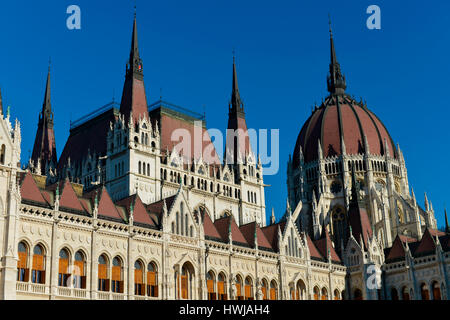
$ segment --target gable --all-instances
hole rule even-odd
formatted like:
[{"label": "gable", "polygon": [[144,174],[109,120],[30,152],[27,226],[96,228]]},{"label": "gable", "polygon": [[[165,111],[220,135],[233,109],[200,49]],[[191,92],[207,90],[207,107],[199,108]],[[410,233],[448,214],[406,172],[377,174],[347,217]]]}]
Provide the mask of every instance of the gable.
[{"label": "gable", "polygon": [[[67,180],[66,180],[63,185],[62,191],[59,202],[60,207],[64,207],[65,208],[79,211],[84,212],[84,210],[75,192],[72,187],[71,183]],[[62,183],[60,183],[61,187]]]},{"label": "gable", "polygon": [[414,252],[414,256],[419,256],[424,255],[435,252],[436,246],[435,241],[432,236],[429,229],[426,229],[418,246],[415,250]]},{"label": "gable", "polygon": [[403,244],[400,238],[397,236],[393,243],[392,247],[390,248],[389,252],[386,257],[386,262],[394,261],[404,259],[405,257],[405,250],[403,246]]},{"label": "gable", "polygon": [[105,187],[102,187],[102,188],[98,196],[98,215],[100,216],[108,217],[122,221],[126,218],[125,216],[121,216],[115,205],[109,195]]},{"label": "gable", "polygon": [[221,236],[214,225],[211,219],[206,211],[203,212],[203,217],[202,222],[203,220],[203,226],[205,237],[206,237],[214,239],[222,240],[222,238]]},{"label": "gable", "polygon": [[20,190],[23,201],[24,200],[35,202],[42,205],[46,205],[48,204],[36,184],[31,173],[28,170],[21,183]]}]

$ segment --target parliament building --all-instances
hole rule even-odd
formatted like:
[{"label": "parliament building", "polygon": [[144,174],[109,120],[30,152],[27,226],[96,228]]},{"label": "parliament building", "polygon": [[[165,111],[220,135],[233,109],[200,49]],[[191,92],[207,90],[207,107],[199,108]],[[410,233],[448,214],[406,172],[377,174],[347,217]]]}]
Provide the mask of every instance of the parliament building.
[{"label": "parliament building", "polygon": [[[445,231],[438,231],[432,203],[425,197],[424,207],[420,206],[409,184],[405,158],[382,122],[362,100],[358,101],[346,93],[347,84],[336,56],[333,35],[330,28],[331,63],[327,80],[328,95],[304,123],[288,162],[287,179],[288,198],[285,211],[280,220],[266,210],[264,174],[260,158],[251,149],[244,107],[239,91],[236,64],[233,58],[231,97],[227,108],[224,101],[223,116],[228,110],[228,124],[224,157],[220,159],[209,135],[204,116],[162,100],[149,104],[146,97],[143,61],[139,53],[136,15],[133,22],[131,46],[120,104],[112,102],[71,123],[69,136],[60,156],[56,150],[53,112],[64,112],[51,104],[51,77],[49,68],[42,109],[39,114],[34,146],[30,159],[21,157],[21,126],[18,120],[13,121],[0,101],[0,299],[154,300],[165,299],[228,300],[439,300],[449,298],[450,248],[450,230],[446,215]],[[174,138],[181,132],[190,137],[201,136],[201,144],[193,141],[181,149]]]}]

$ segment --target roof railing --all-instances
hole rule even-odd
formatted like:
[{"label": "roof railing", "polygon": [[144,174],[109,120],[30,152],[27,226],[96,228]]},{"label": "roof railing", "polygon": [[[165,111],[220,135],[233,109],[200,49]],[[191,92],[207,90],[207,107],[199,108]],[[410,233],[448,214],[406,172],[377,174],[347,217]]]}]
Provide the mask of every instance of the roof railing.
[{"label": "roof railing", "polygon": [[[198,120],[205,121],[205,115],[195,112],[177,105],[161,100],[159,100],[148,106],[148,110],[151,111],[161,107],[164,107],[172,110],[186,115]],[[114,101],[109,103],[76,120],[74,121],[70,121],[70,130],[71,130],[84,124],[90,120],[107,111],[114,108],[120,109],[120,105]]]},{"label": "roof railing", "polygon": [[189,116],[196,119],[201,120],[205,120],[205,115],[195,112],[177,105],[168,102],[160,99],[149,106],[149,111],[152,111],[160,107],[164,107],[172,110]]},{"label": "roof railing", "polygon": [[80,126],[85,123],[99,115],[115,107],[121,108],[119,104],[113,101],[103,106],[84,116],[74,121],[70,121],[70,130]]}]

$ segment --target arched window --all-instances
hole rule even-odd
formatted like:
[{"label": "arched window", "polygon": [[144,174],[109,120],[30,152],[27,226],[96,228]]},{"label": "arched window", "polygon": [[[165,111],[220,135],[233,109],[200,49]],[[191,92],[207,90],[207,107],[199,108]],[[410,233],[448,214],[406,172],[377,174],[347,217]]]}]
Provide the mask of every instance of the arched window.
[{"label": "arched window", "polygon": [[223,273],[219,273],[218,278],[217,286],[218,300],[227,300],[227,296],[226,291],[227,293],[226,286],[226,278],[224,274]]},{"label": "arched window", "polygon": [[177,287],[177,293],[179,298],[184,299],[192,299],[193,297],[194,289],[193,291],[194,281],[194,275],[193,266],[187,262],[183,266],[181,270],[181,275],[178,274]]},{"label": "arched window", "polygon": [[239,300],[244,300],[244,297],[242,295],[242,279],[240,275],[237,275],[236,278],[236,285],[235,283],[236,289],[236,299]]},{"label": "arched window", "polygon": [[391,290],[391,300],[395,301],[399,300],[399,298],[397,290],[395,287],[392,287]]},{"label": "arched window", "polygon": [[296,298],[298,300],[305,300],[306,296],[306,286],[302,279],[297,282],[296,291],[297,291]]},{"label": "arched window", "polygon": [[270,300],[277,300],[277,285],[275,281],[276,280],[272,280],[270,284]]},{"label": "arched window", "polygon": [[326,288],[324,287],[323,286],[321,293],[322,293],[321,300],[327,300],[328,298],[328,293]]},{"label": "arched window", "polygon": [[5,164],[6,152],[6,147],[4,144],[1,146],[0,155],[0,164]]},{"label": "arched window", "polygon": [[213,272],[211,271],[209,271],[206,276],[207,286],[208,296],[208,300],[218,300],[216,299],[215,284],[215,276]]},{"label": "arched window", "polygon": [[158,297],[158,285],[157,268],[155,263],[151,261],[148,265],[147,278],[147,295],[151,297]]},{"label": "arched window", "polygon": [[142,262],[138,260],[138,261],[135,262],[134,269],[134,273],[135,291],[135,295],[139,295],[141,296],[145,295],[145,289],[143,275],[144,277],[143,270],[143,266]]},{"label": "arched window", "polygon": [[150,165],[148,162],[147,167],[147,175],[150,176]]},{"label": "arched window", "polygon": [[18,256],[17,269],[18,267],[17,281],[26,282],[30,281],[29,280],[29,276],[28,259],[28,245],[24,242],[23,241],[19,243],[18,248]]},{"label": "arched window", "polygon": [[362,291],[359,289],[355,289],[354,292],[354,300],[363,300],[363,298]]},{"label": "arched window", "polygon": [[314,300],[319,300],[320,290],[317,286],[316,287],[315,286],[313,290],[314,296]]},{"label": "arched window", "polygon": [[85,266],[85,258],[84,254],[80,251],[77,251],[75,255],[74,268],[73,266],[74,281],[73,279],[74,288],[85,289],[86,289],[86,285]]},{"label": "arched window", "polygon": [[433,300],[441,300],[441,292],[438,281],[437,283],[435,280],[432,284],[433,296]]},{"label": "arched window", "polygon": [[122,279],[122,262],[120,258],[116,256],[113,260],[112,271],[111,278],[112,276],[112,292],[119,293],[123,293],[123,289],[124,289],[123,285],[124,283]]},{"label": "arched window", "polygon": [[70,276],[69,269],[69,254],[67,250],[68,249],[62,249],[59,254],[59,265],[58,282],[58,286],[67,287],[68,287],[68,280]]},{"label": "arched window", "polygon": [[338,289],[335,289],[334,292],[334,300],[341,300],[340,295],[340,293]]},{"label": "arched window", "polygon": [[[410,300],[410,297],[408,289],[405,285],[402,289],[402,300]],[[392,300],[394,300],[393,298]]]},{"label": "arched window", "polygon": [[251,278],[250,277],[246,277],[245,282],[245,300],[254,300],[253,293],[253,282]]},{"label": "arched window", "polygon": [[33,252],[32,273],[32,283],[44,284],[45,282],[45,256],[43,247],[39,244],[34,247]]},{"label": "arched window", "polygon": [[345,244],[346,239],[347,222],[345,210],[340,206],[335,206],[337,207],[334,207],[331,214],[332,221],[332,225],[333,231],[332,229],[333,236],[335,240],[336,241],[340,243],[343,240]]},{"label": "arched window", "polygon": [[139,161],[138,164],[138,172],[140,175],[142,171],[140,170],[142,170],[141,165],[141,161]]},{"label": "arched window", "polygon": [[98,260],[98,290],[101,291],[109,291],[110,289],[110,281],[108,275],[108,261],[106,256],[105,255],[101,255]]},{"label": "arched window", "polygon": [[424,283],[422,283],[420,289],[421,287],[421,296],[422,300],[429,300],[429,291],[426,284]]},{"label": "arched window", "polygon": [[146,175],[146,166],[145,162],[143,162],[142,169],[142,174],[145,175]]},{"label": "arched window", "polygon": [[266,279],[263,279],[261,282],[261,290],[263,295],[262,299],[265,300],[269,300],[268,292],[269,294],[268,284]]}]

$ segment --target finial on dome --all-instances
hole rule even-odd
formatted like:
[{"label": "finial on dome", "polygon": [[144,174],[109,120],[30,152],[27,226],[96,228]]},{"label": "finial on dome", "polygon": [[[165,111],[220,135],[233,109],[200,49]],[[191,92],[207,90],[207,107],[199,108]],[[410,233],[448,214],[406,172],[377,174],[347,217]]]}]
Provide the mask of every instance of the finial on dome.
[{"label": "finial on dome", "polygon": [[333,95],[341,95],[345,93],[346,86],[346,82],[345,77],[341,72],[340,66],[337,60],[335,51],[333,35],[331,23],[331,18],[329,14],[329,22],[330,42],[330,46],[331,60],[329,68],[329,73],[327,77],[327,81],[328,91]]}]

